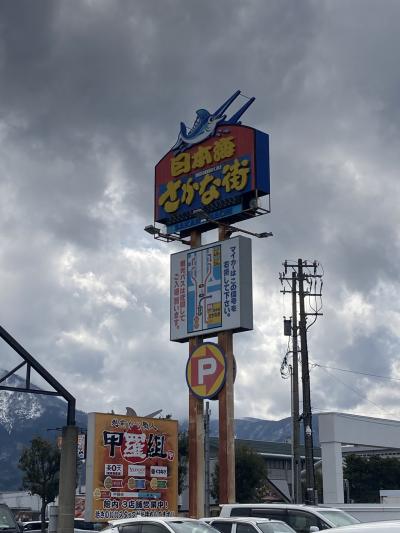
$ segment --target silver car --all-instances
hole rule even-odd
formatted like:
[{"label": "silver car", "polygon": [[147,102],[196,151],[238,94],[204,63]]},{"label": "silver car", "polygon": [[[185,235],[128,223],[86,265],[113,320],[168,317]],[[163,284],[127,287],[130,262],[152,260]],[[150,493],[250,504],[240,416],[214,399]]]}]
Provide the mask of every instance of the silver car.
[{"label": "silver car", "polygon": [[400,521],[378,521],[374,522],[362,523],[338,528],[334,528],[329,531],[329,533],[381,533],[400,533]]},{"label": "silver car", "polygon": [[347,513],[339,509],[299,504],[288,504],[273,503],[269,504],[222,504],[221,507],[220,517],[256,517],[280,520],[284,521],[298,533],[312,533],[317,531],[359,523],[359,521]]},{"label": "silver car", "polygon": [[110,524],[107,528],[102,530],[102,533],[216,533],[215,529],[203,522],[199,520],[177,517],[137,517],[135,518],[110,521]]}]

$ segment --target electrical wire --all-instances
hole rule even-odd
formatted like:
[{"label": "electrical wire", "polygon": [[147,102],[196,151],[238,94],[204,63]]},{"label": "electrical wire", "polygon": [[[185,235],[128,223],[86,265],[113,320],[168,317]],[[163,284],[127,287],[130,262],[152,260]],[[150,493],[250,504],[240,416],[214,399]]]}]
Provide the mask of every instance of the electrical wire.
[{"label": "electrical wire", "polygon": [[290,338],[289,336],[286,353],[283,359],[281,364],[280,371],[282,379],[287,379],[290,377],[291,371],[291,367],[289,363],[288,362],[288,355],[290,352]]},{"label": "electrical wire", "polygon": [[396,378],[369,373],[357,371],[349,369],[346,369],[324,365],[314,362],[310,363],[311,365],[315,367],[319,367],[331,370],[334,370],[343,372],[350,373],[367,376],[368,377],[375,377],[375,378],[387,380],[392,381],[400,381],[400,378]]},{"label": "electrical wire", "polygon": [[390,414],[390,412],[386,411],[380,406],[374,402],[370,400],[359,390],[350,386],[345,382],[344,382],[323,367],[320,367],[324,372],[338,381],[344,386],[349,389],[365,401],[375,406],[381,413],[386,414]]}]

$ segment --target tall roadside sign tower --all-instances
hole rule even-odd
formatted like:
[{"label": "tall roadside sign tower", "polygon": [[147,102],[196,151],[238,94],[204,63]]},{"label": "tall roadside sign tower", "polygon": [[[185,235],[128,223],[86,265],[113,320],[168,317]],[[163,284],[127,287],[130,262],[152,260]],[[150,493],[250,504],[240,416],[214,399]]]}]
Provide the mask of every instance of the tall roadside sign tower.
[{"label": "tall roadside sign tower", "polygon": [[[189,246],[187,250],[171,255],[170,340],[176,342],[189,342],[189,355],[186,365],[186,379],[189,390],[189,516],[196,517],[204,516],[204,435],[203,416],[205,399],[219,400],[219,503],[235,502],[234,398],[234,381],[236,366],[233,351],[233,333],[253,330],[251,239],[242,235],[231,238],[232,234],[237,232],[259,238],[272,236],[270,232],[256,233],[238,228],[235,223],[271,212],[270,211],[269,135],[240,123],[240,118],[256,98],[246,97],[238,90],[213,112],[202,109],[197,110],[193,126],[189,128],[182,122],[176,143],[155,167],[154,225],[146,226],[145,231],[166,242],[179,241]],[[202,234],[217,227],[219,232],[219,241],[202,247]],[[247,99],[228,119],[228,109],[241,97]],[[208,338],[215,338],[217,342],[207,342]]]}]

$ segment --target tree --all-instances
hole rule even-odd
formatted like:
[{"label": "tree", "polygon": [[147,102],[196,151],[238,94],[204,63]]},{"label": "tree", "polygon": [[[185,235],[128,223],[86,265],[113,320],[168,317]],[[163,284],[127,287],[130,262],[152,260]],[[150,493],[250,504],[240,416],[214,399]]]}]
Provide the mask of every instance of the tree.
[{"label": "tree", "polygon": [[354,454],[346,457],[344,471],[344,477],[349,483],[350,499],[357,503],[379,503],[379,489],[400,489],[400,460],[393,458],[386,458],[377,456],[363,457]]},{"label": "tree", "polygon": [[41,499],[41,512],[42,532],[45,528],[45,512],[47,504],[54,501],[58,493],[59,474],[60,464],[60,453],[59,449],[48,441],[38,437],[31,440],[31,448],[25,448],[22,453],[19,462],[19,468],[24,472],[23,481],[23,487],[32,494],[37,494]]},{"label": "tree", "polygon": [[[237,447],[235,453],[235,470],[236,492],[236,501],[239,503],[248,503],[261,501],[262,495],[265,491],[265,484],[267,476],[267,467],[264,459],[251,448],[243,445]],[[213,474],[212,473],[211,492],[212,497],[218,501],[219,497],[219,465],[217,464]]]}]

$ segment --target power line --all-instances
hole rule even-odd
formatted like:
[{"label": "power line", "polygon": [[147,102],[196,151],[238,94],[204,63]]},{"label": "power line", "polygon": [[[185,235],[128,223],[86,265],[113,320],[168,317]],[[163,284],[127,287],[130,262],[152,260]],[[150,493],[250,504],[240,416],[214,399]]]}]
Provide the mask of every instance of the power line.
[{"label": "power line", "polygon": [[366,376],[370,377],[374,377],[380,379],[388,380],[393,381],[400,381],[400,378],[396,378],[368,373],[349,369],[345,369],[341,368],[328,366],[313,362],[312,365],[313,367],[317,367],[344,372],[348,373],[352,373]]},{"label": "power line", "polygon": [[[336,376],[335,376],[330,372],[326,370],[321,366],[322,370],[323,370],[330,376],[331,376],[341,383],[341,384],[349,389],[356,394],[363,400],[373,405],[377,408],[384,414],[388,414],[388,412],[386,411],[380,406],[366,397],[367,396],[357,389],[350,386],[346,383],[341,380]],[[319,366],[321,365],[316,365]]]}]

